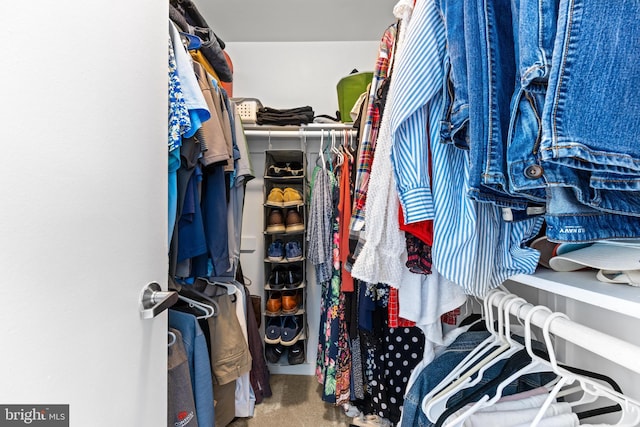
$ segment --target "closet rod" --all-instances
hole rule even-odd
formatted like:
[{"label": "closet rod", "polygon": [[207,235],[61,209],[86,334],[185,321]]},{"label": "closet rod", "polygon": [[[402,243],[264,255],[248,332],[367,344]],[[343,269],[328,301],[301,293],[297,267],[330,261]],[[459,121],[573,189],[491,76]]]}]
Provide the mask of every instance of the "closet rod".
[{"label": "closet rod", "polygon": [[[325,137],[330,136],[331,130],[311,130],[289,131],[280,131],[258,130],[245,130],[244,132],[246,136],[258,136],[276,138],[289,138],[287,137],[299,138],[302,136],[320,138],[324,132]],[[344,131],[334,129],[335,135],[339,138],[341,137]],[[356,131],[352,129],[348,130],[350,136],[356,136]]]},{"label": "closet rod", "polygon": [[[565,318],[560,317],[550,321],[549,330],[552,334],[631,370],[640,374],[640,347],[623,340],[590,328]],[[524,321],[527,314],[533,307],[532,303],[517,301],[510,306],[510,314]],[[531,323],[542,328],[550,313],[540,310],[532,314]],[[497,307],[500,298],[492,298],[492,305]]]}]

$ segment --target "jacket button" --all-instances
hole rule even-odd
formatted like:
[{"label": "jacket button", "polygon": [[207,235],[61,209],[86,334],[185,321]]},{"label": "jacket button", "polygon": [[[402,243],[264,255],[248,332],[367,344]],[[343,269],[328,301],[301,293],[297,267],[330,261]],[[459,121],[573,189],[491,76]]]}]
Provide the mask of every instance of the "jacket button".
[{"label": "jacket button", "polygon": [[543,173],[543,169],[541,166],[537,165],[532,165],[525,168],[524,173],[527,178],[532,179],[536,179],[541,177]]}]

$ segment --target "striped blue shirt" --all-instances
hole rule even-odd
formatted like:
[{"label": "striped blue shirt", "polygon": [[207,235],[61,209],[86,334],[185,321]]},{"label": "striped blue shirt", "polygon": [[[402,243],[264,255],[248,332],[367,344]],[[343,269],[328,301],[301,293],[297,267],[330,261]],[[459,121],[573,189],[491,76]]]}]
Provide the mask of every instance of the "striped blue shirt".
[{"label": "striped blue shirt", "polygon": [[434,240],[432,250],[433,265],[443,276],[461,286],[466,293],[483,297],[489,290],[498,286],[511,276],[518,274],[531,274],[535,271],[539,256],[537,251],[523,244],[536,235],[542,224],[543,219],[539,218],[516,222],[505,222],[502,218],[500,208],[491,203],[482,203],[468,198],[470,165],[468,152],[451,145],[436,141],[432,145],[434,205],[435,209],[434,228]]},{"label": "striped blue shirt", "polygon": [[390,110],[393,145],[391,155],[399,198],[403,208],[405,224],[431,219],[434,215],[428,164],[428,139],[438,140],[442,105],[442,83],[445,75],[442,67],[446,41],[444,23],[434,0],[417,0],[413,13],[407,27],[403,49],[399,51],[393,76],[397,90],[395,100]]}]

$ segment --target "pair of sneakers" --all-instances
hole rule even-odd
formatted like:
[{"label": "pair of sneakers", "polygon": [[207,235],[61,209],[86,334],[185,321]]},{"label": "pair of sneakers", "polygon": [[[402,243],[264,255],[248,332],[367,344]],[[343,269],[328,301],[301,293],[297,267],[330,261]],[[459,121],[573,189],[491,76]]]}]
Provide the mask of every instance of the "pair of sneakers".
[{"label": "pair of sneakers", "polygon": [[277,162],[267,167],[267,176],[276,177],[295,177],[302,176],[304,172],[303,165],[299,162]]},{"label": "pair of sneakers", "polygon": [[268,250],[268,257],[270,261],[282,261],[286,259],[289,262],[302,260],[303,256],[302,249],[299,242],[295,241],[290,241],[285,244],[282,239],[277,239],[269,245]]},{"label": "pair of sneakers", "polygon": [[[305,360],[304,345],[304,341],[299,341],[288,348],[287,357],[287,361],[289,365],[303,364]],[[281,344],[276,344],[272,345],[268,344],[265,347],[265,357],[268,362],[274,364],[279,362],[286,348]]]},{"label": "pair of sneakers", "polygon": [[297,265],[293,265],[285,267],[278,265],[271,270],[267,283],[270,289],[274,290],[291,289],[298,288],[302,283],[303,276],[301,268]]},{"label": "pair of sneakers", "polygon": [[303,332],[302,326],[297,316],[293,315],[286,315],[288,316],[274,317],[269,317],[267,320],[265,330],[265,342],[268,344],[281,344],[286,347],[292,346],[301,339]]},{"label": "pair of sneakers", "polygon": [[279,187],[273,187],[267,197],[266,204],[270,206],[285,207],[304,205],[303,198],[301,192],[293,188],[288,187],[283,189]]}]

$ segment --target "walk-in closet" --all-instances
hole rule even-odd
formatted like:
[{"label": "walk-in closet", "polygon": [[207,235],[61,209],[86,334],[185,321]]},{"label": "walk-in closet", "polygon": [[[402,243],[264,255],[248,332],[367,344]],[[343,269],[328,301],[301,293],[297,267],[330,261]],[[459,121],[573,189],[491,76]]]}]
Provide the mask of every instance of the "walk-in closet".
[{"label": "walk-in closet", "polygon": [[366,0],[340,1],[102,0],[34,1],[5,3],[0,14],[2,122],[0,241],[1,282],[0,426],[283,427],[515,427],[640,426],[640,148],[640,6],[637,1],[553,0]]}]

